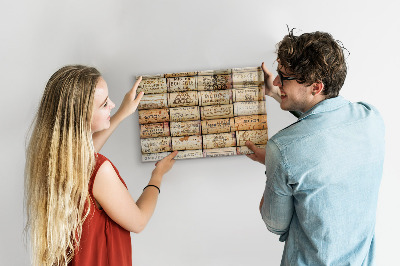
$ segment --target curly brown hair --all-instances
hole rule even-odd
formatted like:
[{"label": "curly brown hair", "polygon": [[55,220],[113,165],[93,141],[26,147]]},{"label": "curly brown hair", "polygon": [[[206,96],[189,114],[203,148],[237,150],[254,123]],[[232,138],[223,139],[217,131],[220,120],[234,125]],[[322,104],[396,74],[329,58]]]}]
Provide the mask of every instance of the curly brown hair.
[{"label": "curly brown hair", "polygon": [[339,92],[343,85],[347,74],[347,67],[343,51],[345,49],[342,45],[340,41],[336,41],[329,33],[321,32],[305,33],[299,36],[295,36],[292,29],[277,45],[277,60],[285,69],[287,73],[296,77],[298,82],[302,84],[304,83],[308,86],[315,82],[321,82],[325,85],[322,93],[328,98],[332,98],[338,96]]}]

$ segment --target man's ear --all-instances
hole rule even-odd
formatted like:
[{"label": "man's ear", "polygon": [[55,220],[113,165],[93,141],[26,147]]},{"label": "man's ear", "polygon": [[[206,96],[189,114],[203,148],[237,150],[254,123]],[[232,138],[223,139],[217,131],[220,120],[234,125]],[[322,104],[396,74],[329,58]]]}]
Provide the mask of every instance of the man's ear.
[{"label": "man's ear", "polygon": [[324,84],[321,82],[316,82],[312,84],[312,95],[317,95],[321,93],[324,87]]}]

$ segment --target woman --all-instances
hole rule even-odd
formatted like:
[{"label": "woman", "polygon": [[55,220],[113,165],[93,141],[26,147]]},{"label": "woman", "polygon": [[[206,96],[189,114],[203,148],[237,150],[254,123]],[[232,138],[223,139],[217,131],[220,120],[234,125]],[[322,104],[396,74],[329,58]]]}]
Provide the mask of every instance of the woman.
[{"label": "woman", "polygon": [[77,65],[63,67],[53,74],[46,86],[35,121],[27,152],[25,188],[27,213],[27,229],[30,231],[33,265],[132,265],[130,232],[140,233],[148,222],[155,208],[163,175],[168,172],[174,163],[175,151],[157,163],[149,182],[136,202],[131,197],[115,166],[105,157],[98,153],[119,123],[135,111],[144,93],[135,94],[141,78],[134,85],[126,95],[118,111],[110,119],[110,112],[115,106],[108,96],[107,84],[95,68]]}]

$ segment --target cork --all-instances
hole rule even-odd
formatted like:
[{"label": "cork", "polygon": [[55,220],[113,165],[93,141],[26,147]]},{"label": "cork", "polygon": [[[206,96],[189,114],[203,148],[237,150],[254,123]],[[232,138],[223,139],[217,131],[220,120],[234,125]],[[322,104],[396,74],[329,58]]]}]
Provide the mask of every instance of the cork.
[{"label": "cork", "polygon": [[167,108],[164,108],[160,109],[140,110],[138,111],[139,117],[139,124],[145,124],[161,122],[167,122],[170,120],[169,115],[169,109]]},{"label": "cork", "polygon": [[198,96],[197,91],[187,91],[183,92],[174,92],[168,93],[168,106],[171,107],[191,106],[199,105],[198,104]]},{"label": "cork", "polygon": [[162,78],[158,77],[150,78],[143,77],[138,87],[137,92],[138,93],[143,91],[145,94],[153,94],[166,93],[167,91],[167,87],[166,78]]},{"label": "cork", "polygon": [[189,106],[187,107],[178,107],[170,108],[170,120],[173,121],[185,121],[200,120],[200,107],[198,106]]},{"label": "cork", "polygon": [[237,146],[245,146],[245,142],[249,140],[250,141],[251,141],[255,144],[266,144],[268,140],[268,138],[267,129],[264,129],[260,130],[256,130],[238,131],[236,132],[237,144]]},{"label": "cork", "polygon": [[194,72],[184,72],[174,73],[170,73],[164,74],[164,77],[168,78],[171,77],[181,77],[196,76],[198,72],[196,71],[192,71]]},{"label": "cork", "polygon": [[211,119],[228,118],[235,116],[234,115],[233,108],[233,104],[229,104],[225,105],[216,105],[206,106],[200,107],[201,116],[201,120]]},{"label": "cork", "polygon": [[236,147],[229,147],[225,148],[207,149],[203,150],[203,156],[206,157],[211,157],[228,156],[237,155]]},{"label": "cork", "polygon": [[188,150],[178,151],[178,154],[173,158],[178,160],[183,159],[201,158],[203,158],[203,151],[200,149],[196,150]]},{"label": "cork", "polygon": [[146,154],[142,154],[142,162],[158,161],[164,158],[170,154],[172,152],[161,152],[159,153],[154,153]]},{"label": "cork", "polygon": [[162,152],[171,151],[171,137],[158,137],[156,138],[151,138],[141,139],[142,154],[143,153],[155,153]]},{"label": "cork", "polygon": [[175,92],[190,91],[197,90],[197,79],[196,75],[191,77],[175,77],[167,78],[168,92]]},{"label": "cork", "polygon": [[202,136],[198,135],[199,136],[188,136],[176,137],[172,137],[172,150],[194,150],[201,149],[202,147]]},{"label": "cork", "polygon": [[203,149],[222,148],[227,147],[231,147],[236,146],[236,139],[235,132],[230,132],[228,133],[221,133],[213,134],[203,135]]},{"label": "cork", "polygon": [[230,74],[228,75],[206,75],[198,76],[197,83],[197,89],[200,91],[205,91],[222,90],[231,89],[232,87],[232,79]]},{"label": "cork", "polygon": [[201,124],[202,134],[208,134],[221,133],[235,131],[235,126],[234,119],[232,118],[222,118],[224,119],[219,119],[205,120],[201,121]]},{"label": "cork", "polygon": [[234,118],[235,130],[239,131],[244,130],[248,130],[265,129],[268,127],[267,124],[267,115],[251,115],[249,116],[238,116]]},{"label": "cork", "polygon": [[232,91],[231,89],[227,90],[223,90],[205,91],[200,91],[198,92],[199,96],[198,95],[199,101],[199,105],[201,106],[216,105],[221,105],[230,104],[233,102],[233,98]]},{"label": "cork", "polygon": [[184,136],[197,135],[201,135],[201,130],[200,132],[201,125],[200,120],[195,120],[197,121],[192,121],[174,122],[170,122],[170,128],[171,136]]},{"label": "cork", "polygon": [[162,122],[160,123],[146,124],[140,125],[140,137],[143,138],[151,138],[165,136],[169,136],[170,134],[169,123],[167,122]]},{"label": "cork", "polygon": [[251,115],[260,114],[266,114],[266,110],[265,101],[254,101],[252,102],[236,102],[232,105],[234,105],[234,115],[237,116]]},{"label": "cork", "polygon": [[168,107],[167,102],[167,93],[163,93],[161,94],[145,94],[140,101],[138,106],[138,110],[149,109],[157,109],[164,108]]},{"label": "cork", "polygon": [[254,68],[256,67],[252,67],[250,68],[236,68],[232,69],[232,77],[233,87],[236,88],[240,88],[252,86],[258,86],[263,84],[264,82],[264,75],[260,67]]},{"label": "cork", "polygon": [[251,101],[261,101],[265,100],[264,89],[261,87],[246,87],[248,88],[237,89],[233,89],[233,100],[234,102]]},{"label": "cork", "polygon": [[[252,154],[255,153],[246,146],[240,146],[238,147],[237,148],[237,154],[240,155]],[[266,145],[255,145],[256,147],[264,149],[266,148]]]}]

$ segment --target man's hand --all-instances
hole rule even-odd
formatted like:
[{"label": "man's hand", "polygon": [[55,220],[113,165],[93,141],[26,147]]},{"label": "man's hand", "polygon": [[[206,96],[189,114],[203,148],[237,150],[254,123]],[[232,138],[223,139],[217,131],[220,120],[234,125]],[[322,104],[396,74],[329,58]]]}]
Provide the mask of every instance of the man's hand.
[{"label": "man's hand", "polygon": [[248,157],[253,160],[258,162],[262,164],[265,164],[265,149],[260,148],[256,147],[254,143],[250,141],[246,141],[246,143],[245,143],[248,148],[254,152],[254,154],[250,154],[246,155]]},{"label": "man's hand", "polygon": [[265,95],[267,95],[275,99],[276,100],[280,103],[281,101],[280,95],[281,96],[279,87],[273,85],[274,77],[270,71],[266,68],[264,63],[263,61],[261,67],[264,73],[264,83]]}]

